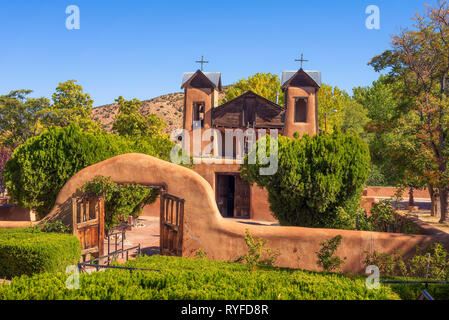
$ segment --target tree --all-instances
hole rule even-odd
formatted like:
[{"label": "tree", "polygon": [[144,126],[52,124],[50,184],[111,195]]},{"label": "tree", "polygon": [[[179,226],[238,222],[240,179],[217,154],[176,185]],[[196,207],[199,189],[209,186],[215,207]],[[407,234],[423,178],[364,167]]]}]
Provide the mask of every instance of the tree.
[{"label": "tree", "polygon": [[38,136],[30,138],[23,144],[16,148],[11,158],[6,164],[3,174],[9,194],[14,202],[23,207],[36,210],[41,219],[50,211],[54,204],[59,191],[70,178],[83,168],[121,154],[132,153],[144,153],[168,161],[170,157],[170,149],[161,144],[158,140],[147,139],[135,140],[117,135],[100,132],[92,133],[84,130],[74,124],[64,127],[51,127]]},{"label": "tree", "polygon": [[370,120],[367,115],[368,113],[366,109],[364,109],[362,105],[351,99],[346,102],[345,109],[343,116],[343,122],[340,129],[344,132],[350,132],[354,133],[363,138],[367,138],[365,127]]},{"label": "tree", "polygon": [[338,131],[332,134],[318,135],[311,137],[307,135],[294,140],[284,136],[278,136],[278,171],[272,175],[259,175],[260,169],[265,166],[258,158],[257,164],[250,164],[248,159],[252,159],[258,153],[260,148],[266,148],[266,154],[270,157],[270,143],[271,139],[268,135],[257,142],[250,154],[245,156],[241,169],[241,174],[244,179],[267,189],[269,197],[270,209],[282,225],[351,229],[355,228],[355,218],[358,211],[361,196],[369,171],[369,151],[365,142],[359,137],[353,134],[345,134]]},{"label": "tree", "polygon": [[372,186],[387,185],[396,185],[401,184],[401,180],[404,175],[399,165],[393,161],[392,156],[393,151],[391,147],[399,137],[399,132],[393,130],[397,125],[396,120],[400,111],[401,105],[400,98],[397,94],[396,82],[392,83],[387,77],[381,76],[378,80],[373,82],[371,86],[367,87],[359,87],[353,88],[353,99],[366,110],[369,121],[364,125],[365,133],[369,146],[371,158],[371,172],[368,184]]},{"label": "tree", "polygon": [[[230,88],[226,90],[226,94],[224,100],[220,102],[223,103],[229,101],[239,96],[248,91],[252,91],[257,94],[269,100],[282,106],[285,100],[284,94],[282,91],[280,80],[278,76],[270,73],[256,73],[255,75],[251,76],[246,79],[240,79],[237,83],[233,84]],[[278,101],[276,101],[278,96],[279,94]]]},{"label": "tree", "polygon": [[12,153],[11,152],[8,148],[2,147],[0,149],[0,193],[4,193],[6,189],[5,181],[3,177],[3,172],[5,168],[5,166],[7,162],[11,157]]},{"label": "tree", "polygon": [[88,93],[84,93],[81,85],[77,84],[77,80],[69,80],[63,83],[59,83],[55,93],[52,96],[52,104],[43,111],[43,123],[45,127],[55,126],[62,127],[68,126],[70,124],[76,124],[85,130],[93,131],[94,132],[100,130],[100,125],[91,118],[92,107],[93,101]]},{"label": "tree", "polygon": [[327,116],[327,123],[328,133],[332,133],[334,129],[341,130],[344,132],[349,131],[356,133],[362,137],[365,137],[364,130],[364,125],[368,122],[367,113],[364,108],[350,97],[347,92],[338,88],[326,84],[322,84],[317,97],[319,104],[318,114],[319,122],[319,126],[324,131],[326,118]]},{"label": "tree", "polygon": [[403,88],[399,93],[408,102],[407,109],[402,111],[403,123],[408,134],[412,133],[420,156],[414,159],[415,165],[426,168],[420,176],[420,181],[436,187],[440,196],[441,210],[441,217],[440,222],[448,222],[449,175],[447,165],[449,153],[448,141],[449,119],[449,100],[447,95],[449,75],[449,3],[445,1],[439,1],[437,6],[429,6],[422,15],[416,13],[413,30],[404,30],[400,34],[393,36],[392,48],[373,58],[370,63],[376,71],[389,69],[389,76],[401,81]]},{"label": "tree", "polygon": [[29,138],[39,133],[42,128],[40,124],[41,114],[42,110],[49,107],[49,100],[45,98],[29,98],[28,95],[32,93],[32,90],[15,90],[17,91],[12,91],[7,95],[0,96],[0,130],[1,144],[7,148],[12,149],[23,143]]},{"label": "tree", "polygon": [[122,136],[135,137],[146,137],[150,136],[154,137],[158,136],[159,137],[163,135],[167,126],[163,119],[154,114],[150,114],[146,116],[142,115],[140,112],[142,104],[138,99],[126,100],[121,96],[115,100],[119,106],[119,111],[114,120],[112,130]]},{"label": "tree", "polygon": [[[328,132],[332,133],[334,128],[340,129],[343,123],[343,119],[346,108],[346,104],[350,99],[348,94],[343,90],[341,90],[337,87],[333,87],[326,84],[322,84],[317,96],[318,101],[319,105],[318,114],[319,122],[319,126],[323,131],[325,127],[325,118],[327,113],[327,122]],[[338,111],[334,113],[332,111]]]}]

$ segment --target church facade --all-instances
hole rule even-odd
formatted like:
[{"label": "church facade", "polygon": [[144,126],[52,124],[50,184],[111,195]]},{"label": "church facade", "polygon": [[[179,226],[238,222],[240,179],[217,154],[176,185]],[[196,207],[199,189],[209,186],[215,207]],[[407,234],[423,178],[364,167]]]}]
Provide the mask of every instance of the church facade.
[{"label": "church facade", "polygon": [[280,135],[291,137],[297,132],[301,135],[305,134],[314,135],[319,132],[318,123],[318,107],[317,94],[321,84],[321,71],[308,71],[301,69],[297,71],[282,71],[281,85],[285,95],[285,105],[281,106],[260,96],[250,90],[235,99],[219,105],[218,95],[222,90],[221,73],[200,71],[184,73],[181,87],[184,91],[183,127],[185,134],[181,139],[183,147],[190,152],[195,164],[193,169],[210,183],[214,190],[218,208],[224,217],[245,218],[263,221],[276,221],[270,212],[267,191],[255,185],[251,186],[240,177],[239,170],[243,157],[248,151],[252,142],[246,134],[249,130],[254,133],[263,135],[274,130]]}]

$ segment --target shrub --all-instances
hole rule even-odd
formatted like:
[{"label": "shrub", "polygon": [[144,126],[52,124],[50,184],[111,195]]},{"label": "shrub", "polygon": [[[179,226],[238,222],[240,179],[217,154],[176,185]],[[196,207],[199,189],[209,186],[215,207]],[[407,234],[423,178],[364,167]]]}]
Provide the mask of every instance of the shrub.
[{"label": "shrub", "polygon": [[391,205],[391,203],[387,200],[382,200],[378,203],[373,204],[371,211],[371,221],[373,225],[375,230],[383,232],[389,232],[391,227],[394,223],[396,219],[395,218],[396,214],[395,210]]},{"label": "shrub", "polygon": [[381,200],[380,202],[373,205],[370,216],[359,216],[357,223],[357,230],[365,230],[381,232],[416,234],[419,234],[419,229],[414,223],[403,216],[399,215],[397,211],[393,206],[389,200]]},{"label": "shrub", "polygon": [[415,253],[410,259],[406,260],[403,258],[402,254],[397,251],[390,255],[391,254],[373,252],[372,254],[366,252],[365,265],[374,265],[378,267],[382,276],[394,276],[415,277],[439,280],[449,280],[449,252],[439,243],[434,243],[425,250],[417,248]]},{"label": "shrub", "polygon": [[60,221],[56,220],[51,222],[47,221],[43,223],[40,227],[41,232],[47,232],[66,233],[71,234],[72,232],[72,227],[67,225]]},{"label": "shrub", "polygon": [[341,266],[347,258],[345,257],[342,259],[334,254],[340,245],[342,237],[338,235],[333,238],[327,241],[325,241],[320,244],[322,247],[319,252],[317,252],[318,261],[317,262],[318,266],[322,267],[324,271],[330,272],[337,271],[341,271]]},{"label": "shrub", "polygon": [[393,254],[381,253],[377,253],[375,250],[371,255],[366,251],[367,256],[364,262],[366,266],[373,265],[378,266],[381,275],[396,275],[407,276],[408,272],[407,271],[407,267],[404,261],[402,254],[396,250]]},{"label": "shrub", "polygon": [[81,189],[82,192],[89,193],[93,193],[97,195],[105,194],[105,229],[109,230],[119,223],[119,217],[122,217],[126,221],[129,215],[136,219],[141,214],[144,205],[154,203],[159,193],[159,189],[153,189],[137,184],[118,184],[112,181],[109,177],[98,176],[86,183]]},{"label": "shrub", "polygon": [[213,300],[217,299],[236,300],[327,300],[396,299],[400,298],[387,286],[383,286],[378,290],[370,290],[365,287],[365,277],[350,277],[339,274],[323,274],[297,270],[262,267],[254,271],[246,264],[216,261],[205,259],[195,259],[159,256],[150,256],[128,261],[127,266],[160,270],[160,272],[150,271],[132,271],[114,270],[80,275],[80,290],[68,290],[65,285],[68,274],[45,274],[13,279],[10,285],[0,285],[0,299],[88,299],[117,300],[128,299],[151,300]]},{"label": "shrub", "polygon": [[257,240],[253,238],[248,229],[246,229],[245,234],[245,241],[248,248],[248,254],[240,257],[236,259],[236,262],[244,262],[250,266],[254,269],[257,265],[264,266],[273,266],[277,259],[280,253],[278,252],[272,252],[271,248],[266,248],[267,240],[257,239]]},{"label": "shrub", "polygon": [[67,266],[75,264],[79,261],[81,254],[81,246],[79,241],[75,236],[66,234],[41,232],[38,228],[27,228],[25,229],[0,229],[0,277],[7,278],[23,275],[31,275],[35,273],[48,272],[64,272]]},{"label": "shrub", "polygon": [[78,127],[74,125],[62,128],[51,128],[45,131],[39,136],[31,138],[16,149],[7,164],[3,175],[8,189],[9,194],[14,202],[23,207],[36,210],[39,218],[43,218],[51,209],[61,188],[74,174],[86,167],[120,154],[135,152],[152,155],[164,159],[169,159],[171,141],[164,143],[155,140],[147,139],[148,141],[124,138],[116,135],[99,132],[95,134],[84,132]]},{"label": "shrub", "polygon": [[[242,177],[251,183],[255,183],[267,189],[269,195],[270,209],[282,225],[288,225],[308,227],[336,228],[341,227],[355,229],[355,215],[359,206],[361,195],[368,175],[370,162],[369,151],[365,143],[358,136],[337,132],[332,134],[316,135],[312,137],[306,134],[302,137],[293,139],[280,135],[277,141],[267,136],[259,140],[249,155],[245,156],[244,163],[241,168]],[[270,157],[270,142],[278,143],[278,170],[272,175],[260,175],[260,169],[269,166],[258,159],[256,164],[250,164],[248,159],[254,159],[260,150],[266,149],[266,155]]]}]

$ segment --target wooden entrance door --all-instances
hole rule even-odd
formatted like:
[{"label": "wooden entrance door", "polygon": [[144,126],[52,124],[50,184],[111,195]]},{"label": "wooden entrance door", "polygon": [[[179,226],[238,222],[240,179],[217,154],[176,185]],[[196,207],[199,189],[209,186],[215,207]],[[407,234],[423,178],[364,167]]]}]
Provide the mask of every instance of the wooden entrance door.
[{"label": "wooden entrance door", "polygon": [[234,211],[234,217],[245,218],[250,218],[250,188],[249,183],[241,178],[240,175],[235,175],[235,188]]},{"label": "wooden entrance door", "polygon": [[234,210],[235,188],[235,176],[232,174],[216,174],[216,200],[218,208],[223,217],[234,217]]},{"label": "wooden entrance door", "polygon": [[104,196],[98,196],[91,194],[72,198],[73,226],[73,234],[79,238],[82,248],[82,255],[85,260],[87,255],[102,256],[104,255]]},{"label": "wooden entrance door", "polygon": [[160,252],[162,255],[175,256],[182,256],[183,221],[184,215],[184,201],[185,200],[169,194],[164,191],[161,191],[160,200],[161,204],[160,223]]}]

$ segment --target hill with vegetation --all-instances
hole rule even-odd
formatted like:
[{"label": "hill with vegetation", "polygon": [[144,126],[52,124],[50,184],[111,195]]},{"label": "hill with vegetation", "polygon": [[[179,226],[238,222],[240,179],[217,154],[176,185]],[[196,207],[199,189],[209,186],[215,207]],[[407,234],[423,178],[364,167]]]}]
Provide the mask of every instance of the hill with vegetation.
[{"label": "hill with vegetation", "polygon": [[[182,128],[184,97],[184,92],[178,92],[176,93],[171,93],[147,100],[142,101],[142,107],[140,111],[141,114],[145,115],[153,113],[162,118],[167,123],[167,132],[170,132],[175,129]],[[112,125],[114,118],[118,112],[118,106],[117,102],[112,104],[104,105],[92,109],[92,118],[96,121],[100,121],[104,129],[109,132],[112,130]],[[223,92],[219,94],[219,100],[222,100],[225,96],[225,88],[223,88]]]}]

